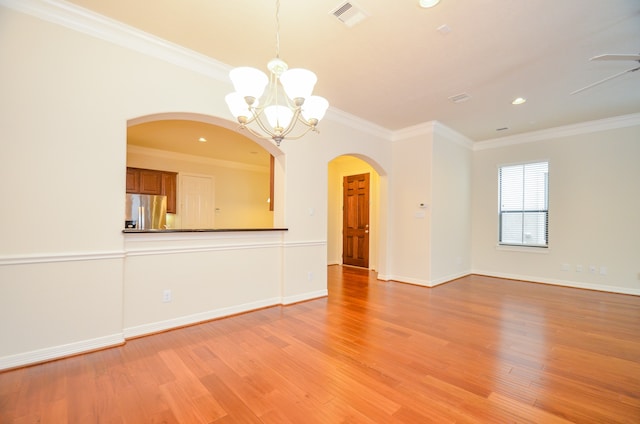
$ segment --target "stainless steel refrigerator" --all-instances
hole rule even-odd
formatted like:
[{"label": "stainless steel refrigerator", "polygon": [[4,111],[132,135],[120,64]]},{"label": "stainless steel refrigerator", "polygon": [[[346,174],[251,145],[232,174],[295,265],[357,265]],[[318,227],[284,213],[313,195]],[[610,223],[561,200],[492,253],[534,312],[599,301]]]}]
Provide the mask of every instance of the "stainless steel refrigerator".
[{"label": "stainless steel refrigerator", "polygon": [[150,230],[151,229],[166,229],[166,213],[167,197],[163,195],[126,194],[125,223],[125,228],[130,229]]}]

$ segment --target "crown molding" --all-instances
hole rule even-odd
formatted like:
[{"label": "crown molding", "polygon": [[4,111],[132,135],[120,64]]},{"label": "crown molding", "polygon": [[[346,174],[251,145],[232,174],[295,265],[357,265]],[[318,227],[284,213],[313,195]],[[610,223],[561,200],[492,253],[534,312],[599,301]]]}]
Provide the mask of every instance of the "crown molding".
[{"label": "crown molding", "polygon": [[[35,17],[82,33],[161,60],[204,75],[224,83],[231,84],[228,74],[232,67],[205,55],[196,52],[94,12],[63,0],[0,0],[1,5]],[[393,132],[370,122],[335,108],[330,107],[327,114],[328,119],[374,136],[390,140]]]},{"label": "crown molding", "polygon": [[160,38],[89,10],[61,0],[0,0],[0,4],[7,7],[97,38],[165,61],[173,64],[213,78],[220,81],[229,82],[228,73],[231,67],[211,58]]},{"label": "crown molding", "polygon": [[435,130],[436,125],[438,121],[430,121],[401,129],[393,132],[392,137],[392,141],[398,141],[405,140],[410,138],[424,135],[428,135],[432,134]]},{"label": "crown molding", "polygon": [[521,134],[505,137],[486,140],[474,143],[473,150],[476,151],[541,141],[597,132],[640,125],[640,113],[626,115],[584,122],[582,123],[563,126]]},{"label": "crown molding", "polygon": [[266,173],[269,173],[269,167],[254,165],[231,161],[227,161],[218,159],[187,154],[168,151],[132,145],[128,145],[127,148],[128,153],[139,154],[161,159],[168,159],[174,161],[183,161],[208,165],[247,171]]},{"label": "crown molding", "polygon": [[392,141],[399,141],[414,137],[433,134],[445,138],[449,141],[471,150],[473,147],[473,141],[447,126],[438,121],[429,121],[424,123],[402,129],[394,132],[392,137]]},{"label": "crown molding", "polygon": [[356,130],[361,131],[370,135],[391,141],[393,138],[394,132],[364,119],[348,113],[336,108],[330,107],[328,111],[325,119],[329,119],[334,122],[339,123]]}]

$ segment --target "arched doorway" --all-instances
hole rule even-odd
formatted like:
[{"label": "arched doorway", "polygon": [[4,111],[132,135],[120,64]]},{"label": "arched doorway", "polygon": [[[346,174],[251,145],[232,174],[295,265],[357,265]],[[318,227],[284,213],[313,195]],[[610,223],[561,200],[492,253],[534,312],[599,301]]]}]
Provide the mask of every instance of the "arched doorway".
[{"label": "arched doorway", "polygon": [[381,247],[386,239],[386,226],[384,208],[386,193],[386,176],[380,166],[369,158],[355,154],[338,156],[328,163],[328,172],[327,255],[327,263],[331,265],[344,263],[343,237],[345,233],[344,224],[344,202],[343,181],[347,178],[358,175],[368,175],[367,181],[368,187],[368,242],[366,247],[368,259],[366,265],[359,265],[374,270],[379,270],[382,262],[384,262],[384,251]]},{"label": "arched doorway", "polygon": [[[190,180],[208,180],[207,192],[211,191],[212,184],[215,190],[211,196],[214,200],[215,219],[213,228],[259,228],[280,226],[283,219],[281,202],[276,201],[281,194],[284,176],[284,153],[271,142],[253,136],[249,133],[238,130],[237,124],[224,119],[206,115],[190,113],[162,113],[138,117],[127,122],[127,166],[167,170],[178,173],[178,194],[188,192],[180,188]],[[177,213],[168,214],[168,228],[193,228],[182,224],[187,213],[181,213],[179,201]]]}]

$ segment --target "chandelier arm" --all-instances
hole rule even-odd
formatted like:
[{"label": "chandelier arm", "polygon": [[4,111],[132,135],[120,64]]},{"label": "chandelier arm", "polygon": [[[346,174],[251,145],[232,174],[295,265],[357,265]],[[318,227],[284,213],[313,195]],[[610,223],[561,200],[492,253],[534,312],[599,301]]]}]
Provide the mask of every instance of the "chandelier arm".
[{"label": "chandelier arm", "polygon": [[301,138],[309,132],[311,131],[318,132],[317,129],[314,128],[309,126],[301,133],[295,136],[290,136],[289,134],[286,138],[286,140],[296,140]]},{"label": "chandelier arm", "polygon": [[271,131],[268,126],[263,123],[261,119],[257,118],[253,120],[254,121],[262,131],[268,135],[270,137],[272,137],[276,135],[275,132]]},{"label": "chandelier arm", "polygon": [[300,119],[301,114],[301,110],[299,107],[294,110],[294,113],[288,126],[283,130],[282,135],[284,137],[291,133],[295,127],[297,122],[298,122],[302,119]]},{"label": "chandelier arm", "polygon": [[253,135],[261,139],[274,141],[272,136],[268,136],[264,134],[259,132],[248,126],[241,126],[241,129],[245,129],[251,133]]}]

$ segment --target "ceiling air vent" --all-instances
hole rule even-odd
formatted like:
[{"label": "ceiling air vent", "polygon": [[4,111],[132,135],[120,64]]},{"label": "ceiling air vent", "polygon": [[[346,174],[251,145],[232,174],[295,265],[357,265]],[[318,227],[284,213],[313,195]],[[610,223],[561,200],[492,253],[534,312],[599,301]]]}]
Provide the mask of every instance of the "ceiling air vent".
[{"label": "ceiling air vent", "polygon": [[342,3],[329,13],[332,14],[340,21],[344,23],[348,27],[352,27],[366,18],[367,14],[360,8],[352,2],[347,1]]},{"label": "ceiling air vent", "polygon": [[466,93],[462,93],[460,94],[459,94],[449,97],[449,101],[450,100],[455,103],[460,103],[465,102],[469,100],[471,96]]}]

